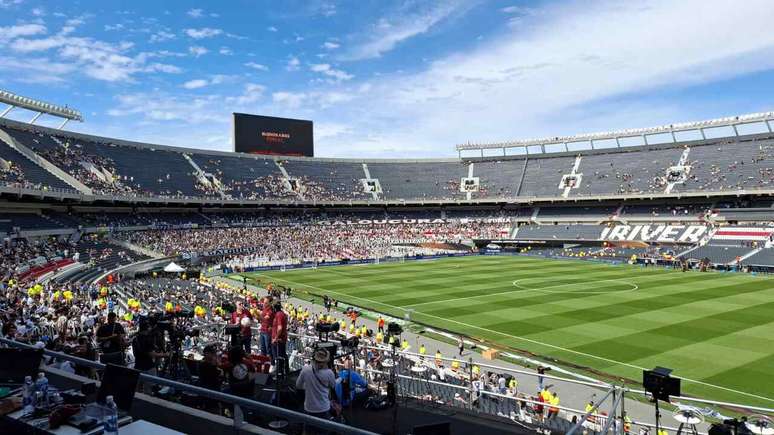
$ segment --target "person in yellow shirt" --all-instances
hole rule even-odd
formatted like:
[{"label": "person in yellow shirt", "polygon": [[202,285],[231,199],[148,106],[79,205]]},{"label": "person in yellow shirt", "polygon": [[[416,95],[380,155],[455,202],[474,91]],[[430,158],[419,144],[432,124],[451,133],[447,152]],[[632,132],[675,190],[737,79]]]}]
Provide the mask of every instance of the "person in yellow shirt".
[{"label": "person in yellow shirt", "polygon": [[401,344],[401,350],[404,351],[408,350],[410,347],[409,342],[405,339],[404,338]]},{"label": "person in yellow shirt", "polygon": [[346,321],[342,319],[340,322],[340,330],[342,333],[346,331],[347,329],[346,325]]},{"label": "person in yellow shirt", "polygon": [[551,394],[551,398],[549,402],[550,406],[548,413],[547,418],[551,419],[557,416],[559,411],[558,407],[560,403],[559,399],[558,394],[554,393],[555,394]]},{"label": "person in yellow shirt", "polygon": [[509,380],[508,387],[511,391],[512,394],[516,395],[517,391],[518,383],[517,379],[513,377]]},{"label": "person in yellow shirt", "polygon": [[395,336],[391,335],[389,335],[388,345],[392,346],[396,343],[396,339]]},{"label": "person in yellow shirt", "polygon": [[460,362],[456,359],[452,361],[451,368],[453,370],[456,372],[460,367]]},{"label": "person in yellow shirt", "polygon": [[[377,332],[376,337],[375,339],[377,344],[382,344],[383,340],[383,336],[382,332]],[[392,340],[392,337],[389,338]]]},{"label": "person in yellow shirt", "polygon": [[472,374],[474,378],[474,379],[478,379],[480,375],[480,367],[477,365],[473,365],[472,370]]},{"label": "person in yellow shirt", "polygon": [[439,349],[436,353],[435,356],[435,360],[436,366],[440,366],[442,363],[442,355]]},{"label": "person in yellow shirt", "polygon": [[351,323],[349,329],[349,333],[354,335],[356,330],[354,323]]},{"label": "person in yellow shirt", "polygon": [[424,344],[421,344],[419,350],[420,358],[423,362],[426,354],[426,349]]}]

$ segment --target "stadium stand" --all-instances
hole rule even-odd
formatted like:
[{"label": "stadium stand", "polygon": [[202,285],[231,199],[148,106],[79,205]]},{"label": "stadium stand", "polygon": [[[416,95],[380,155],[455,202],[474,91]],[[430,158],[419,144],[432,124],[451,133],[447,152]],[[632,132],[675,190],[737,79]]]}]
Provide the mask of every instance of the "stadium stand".
[{"label": "stadium stand", "polygon": [[734,263],[737,257],[743,257],[751,252],[752,248],[748,247],[714,244],[707,244],[677,255],[678,257],[693,260],[699,261],[706,258],[713,264],[729,264]]}]

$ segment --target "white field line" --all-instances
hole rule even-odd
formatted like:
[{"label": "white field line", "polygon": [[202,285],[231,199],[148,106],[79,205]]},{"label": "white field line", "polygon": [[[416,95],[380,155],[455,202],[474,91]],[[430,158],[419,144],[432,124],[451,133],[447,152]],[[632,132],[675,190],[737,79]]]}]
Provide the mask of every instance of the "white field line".
[{"label": "white field line", "polygon": [[[530,288],[520,285],[519,282],[536,279],[538,278],[526,278],[513,281],[514,286],[521,289],[548,293],[562,293],[585,294],[609,294],[631,292],[638,290],[640,288],[637,284],[621,279],[612,279],[594,280],[583,282],[562,284],[538,288]],[[603,282],[613,282],[625,284],[631,286],[631,288],[623,290],[605,291],[552,291],[547,289],[566,287],[581,284],[589,284],[600,283]]]},{"label": "white field line", "polygon": [[[513,285],[519,290],[510,290],[496,293],[476,295],[472,296],[447,299],[440,299],[433,301],[404,305],[402,307],[413,307],[432,304],[440,304],[448,302],[454,302],[462,300],[466,300],[507,294],[512,293],[524,293],[532,291],[538,292],[553,293],[593,294],[608,294],[630,292],[635,291],[639,289],[638,285],[627,281],[615,279],[589,281],[576,283],[563,284],[538,288],[528,288],[517,284],[521,281],[538,278],[527,278],[513,281]],[[632,286],[630,289],[609,291],[551,291],[547,289],[566,287],[579,284],[589,285],[600,282],[617,282]]]},{"label": "white field line", "polygon": [[[598,356],[542,342],[524,337],[514,335],[469,324],[446,318],[419,312],[415,312],[415,314],[420,314],[425,316],[471,328],[538,345],[606,362],[641,370],[650,370],[643,367]],[[309,288],[346,297],[360,300],[388,307],[399,310],[404,310],[404,308],[369,299],[301,283],[259,273],[258,275],[262,275],[272,279],[286,282],[295,285]],[[774,402],[774,399],[767,397],[741,391],[692,379],[679,376],[674,376],[685,381],[726,391],[771,402]]]}]

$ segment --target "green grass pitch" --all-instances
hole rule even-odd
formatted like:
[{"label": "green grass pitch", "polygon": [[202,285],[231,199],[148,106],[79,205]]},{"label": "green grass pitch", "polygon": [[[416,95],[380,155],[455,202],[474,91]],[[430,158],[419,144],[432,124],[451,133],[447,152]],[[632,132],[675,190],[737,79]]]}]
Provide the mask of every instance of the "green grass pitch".
[{"label": "green grass pitch", "polygon": [[271,278],[279,283],[318,294],[327,294],[342,301],[401,317],[410,309],[412,320],[499,344],[504,347],[525,350],[633,380],[641,379],[641,370],[659,365],[675,369],[674,374],[683,378],[683,392],[711,398],[770,407],[774,405],[774,279],[737,273],[702,273],[624,265],[612,265],[582,261],[541,259],[533,257],[492,256],[452,258],[438,260],[359,266],[323,267],[312,269],[252,273],[259,279]]}]

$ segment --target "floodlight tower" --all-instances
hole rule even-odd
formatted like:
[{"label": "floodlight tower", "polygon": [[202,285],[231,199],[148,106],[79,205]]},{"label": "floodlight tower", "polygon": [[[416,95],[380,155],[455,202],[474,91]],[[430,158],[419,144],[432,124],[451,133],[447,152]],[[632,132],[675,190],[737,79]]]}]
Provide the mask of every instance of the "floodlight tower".
[{"label": "floodlight tower", "polygon": [[0,89],[0,102],[9,105],[0,115],[2,119],[16,107],[32,111],[36,113],[29,123],[34,124],[43,114],[47,114],[64,119],[57,129],[61,129],[71,120],[82,122],[84,121],[82,114],[78,111],[65,106],[61,106],[22,96]]}]

